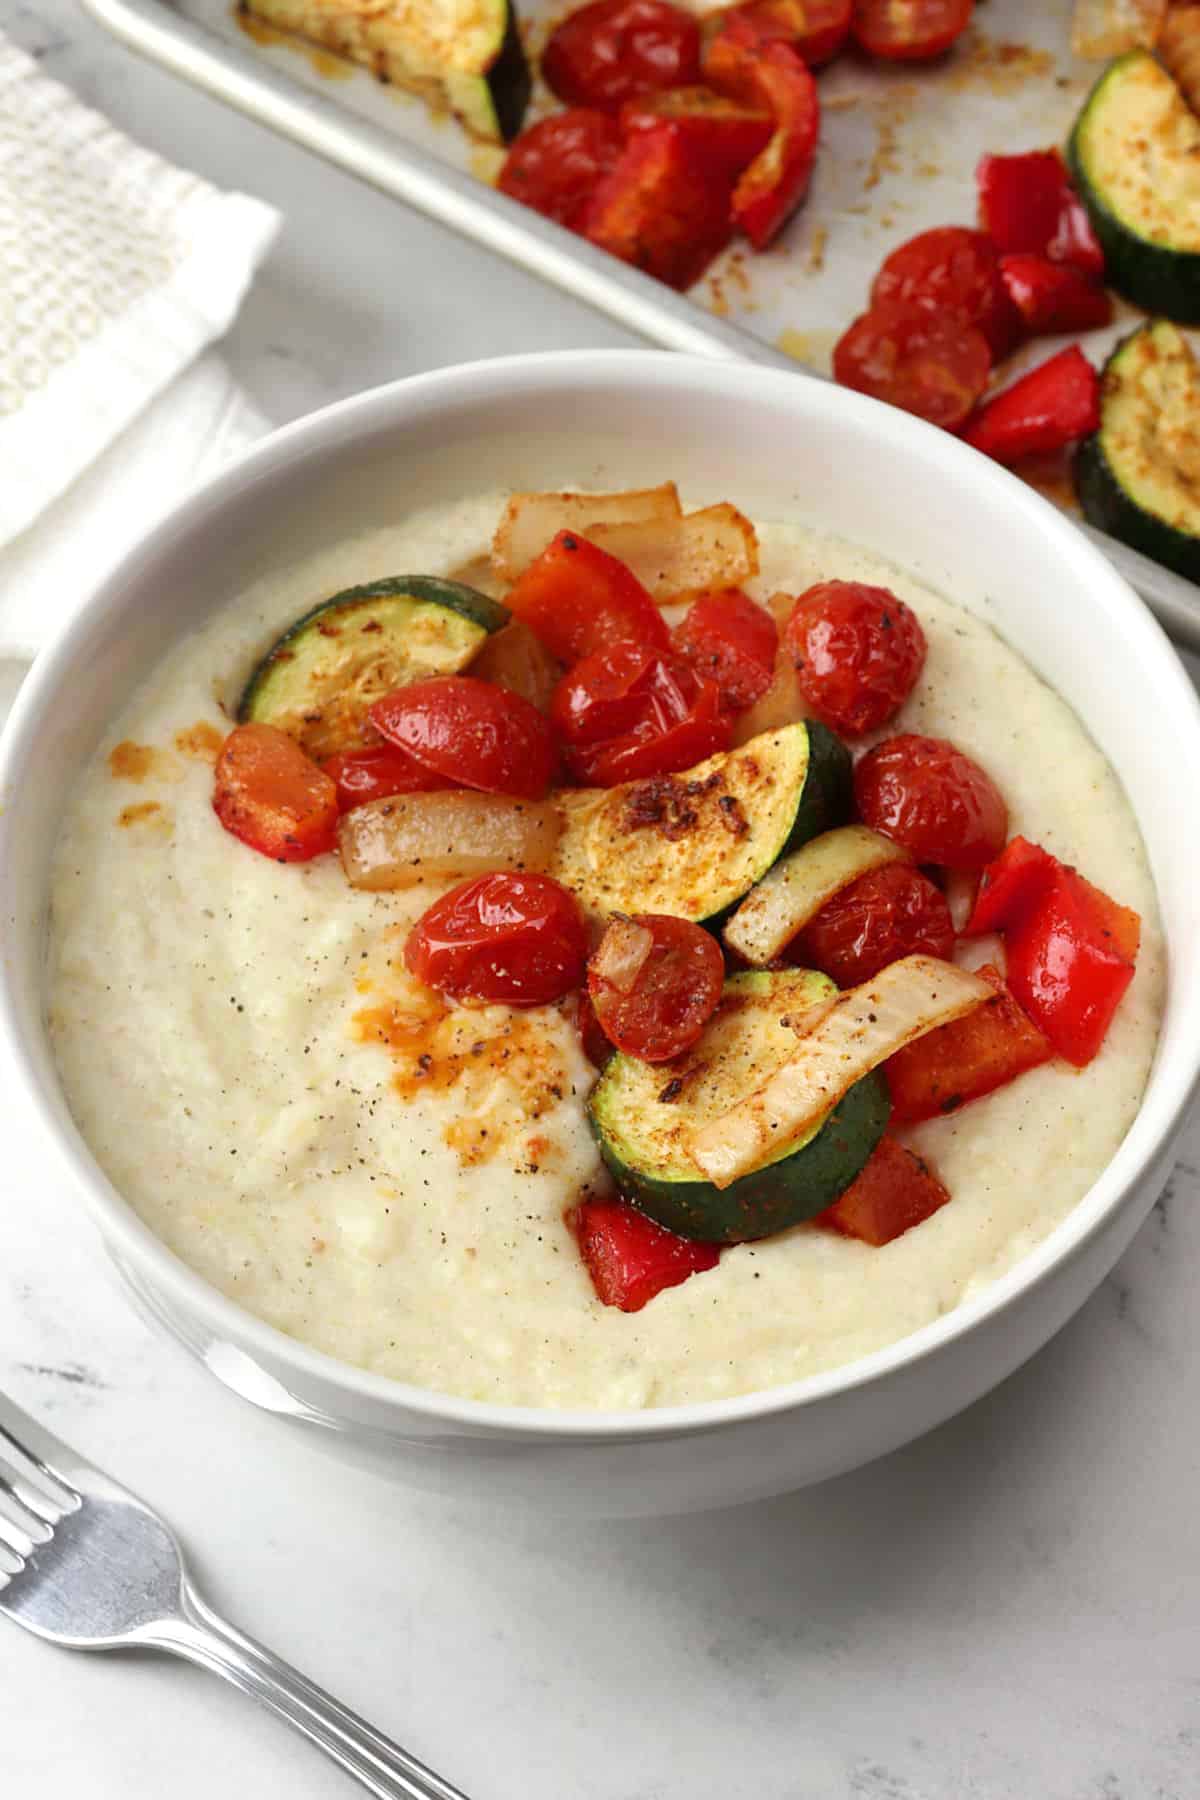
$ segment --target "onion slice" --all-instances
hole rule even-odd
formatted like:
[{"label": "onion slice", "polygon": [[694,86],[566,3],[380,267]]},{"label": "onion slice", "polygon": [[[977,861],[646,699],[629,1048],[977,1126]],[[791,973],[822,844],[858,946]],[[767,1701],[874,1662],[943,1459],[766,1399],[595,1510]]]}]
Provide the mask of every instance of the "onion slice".
[{"label": "onion slice", "polygon": [[590,961],[589,970],[622,994],[631,992],[654,946],[654,937],[650,930],[633,919],[617,918],[609,923]]},{"label": "onion slice", "polygon": [[735,910],[722,932],[726,944],[754,967],[766,967],[838,892],[874,869],[897,860],[911,860],[899,845],[859,824],[840,827],[813,838],[793,854],[778,861]]},{"label": "onion slice", "polygon": [[501,870],[541,872],[552,862],[562,825],[552,801],[539,802],[462,790],[410,793],[371,801],[346,813],[339,822],[338,841],[344,871],[352,887],[372,890],[405,888],[425,881],[478,875]]},{"label": "onion slice", "polygon": [[685,1147],[700,1171],[718,1187],[723,1189],[768,1157],[778,1156],[791,1142],[799,1140],[852,1086],[908,1043],[974,1009],[992,996],[993,990],[984,979],[937,958],[915,955],[895,961],[871,980],[841,994],[831,1009],[800,1042],[791,1058],[761,1087],[724,1114],[688,1134]]},{"label": "onion slice", "polygon": [[660,604],[685,591],[741,585],[757,576],[759,563],[757,534],[750,519],[726,502],[673,519],[597,525],[581,535],[625,563]]},{"label": "onion slice", "polygon": [[676,484],[670,481],[655,488],[608,494],[559,493],[543,492],[514,494],[507,504],[493,538],[491,560],[495,574],[510,586],[562,529],[590,537],[590,527],[652,521],[662,523],[681,517],[681,509]]}]

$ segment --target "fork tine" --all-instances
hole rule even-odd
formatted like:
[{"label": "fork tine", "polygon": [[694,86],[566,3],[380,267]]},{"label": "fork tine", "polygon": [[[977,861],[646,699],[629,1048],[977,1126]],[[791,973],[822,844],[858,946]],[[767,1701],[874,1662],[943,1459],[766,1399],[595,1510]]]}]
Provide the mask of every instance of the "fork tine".
[{"label": "fork tine", "polygon": [[25,1566],[23,1557],[10,1550],[4,1543],[0,1543],[0,1590],[6,1585],[9,1578],[22,1572]]},{"label": "fork tine", "polygon": [[50,1541],[53,1536],[53,1527],[21,1502],[0,1471],[0,1536],[22,1555],[30,1555],[36,1547]]},{"label": "fork tine", "polygon": [[78,1509],[82,1498],[62,1469],[79,1467],[81,1459],[64,1444],[26,1414],[0,1391],[0,1454],[15,1472],[14,1489],[19,1481],[26,1504],[31,1504],[25,1489],[41,1490],[59,1509],[59,1517]]}]

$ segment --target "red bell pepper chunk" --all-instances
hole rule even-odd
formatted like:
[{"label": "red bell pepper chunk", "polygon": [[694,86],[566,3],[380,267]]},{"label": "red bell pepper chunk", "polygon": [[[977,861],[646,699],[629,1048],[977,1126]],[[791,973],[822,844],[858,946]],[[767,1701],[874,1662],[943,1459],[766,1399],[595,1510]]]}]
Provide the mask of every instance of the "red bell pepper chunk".
[{"label": "red bell pepper chunk", "polygon": [[620,124],[627,137],[671,123],[691,152],[731,183],[769,143],[775,126],[767,110],[733,100],[701,85],[643,95],[626,103],[620,114]]},{"label": "red bell pepper chunk", "polygon": [[254,722],[237,726],[224,741],[214,769],[213,808],[223,828],[257,852],[279,862],[305,861],[335,848],[338,817],[338,791],[334,780],[309,758],[297,742],[281,730],[267,724]]},{"label": "red bell pepper chunk", "polygon": [[586,1201],[577,1209],[576,1228],[583,1257],[601,1303],[628,1312],[639,1311],[660,1292],[718,1264],[720,1246],[693,1242],[664,1229],[624,1201]]},{"label": "red bell pepper chunk", "polygon": [[776,41],[788,42],[810,68],[817,68],[831,60],[847,43],[851,30],[852,0],[745,0],[719,15],[719,30],[750,46]]},{"label": "red bell pepper chunk", "polygon": [[1012,464],[1031,454],[1057,450],[1095,430],[1099,424],[1099,376],[1077,345],[1050,358],[981,406],[962,429],[962,440],[1003,464]]},{"label": "red bell pepper chunk", "polygon": [[1055,1052],[1081,1067],[1099,1051],[1115,1009],[1131,980],[1140,942],[1140,919],[1135,911],[1117,903],[1073,869],[1023,838],[1016,838],[984,873],[976,906],[967,927],[967,934],[998,930],[1005,934],[1009,987],[1019,1004],[1048,1039]]},{"label": "red bell pepper chunk", "polygon": [[1057,149],[1010,155],[984,155],[976,168],[980,224],[1002,253],[1035,253],[1055,262],[1071,264],[1089,274],[1100,276],[1104,271],[1104,255],[1084,206],[1072,187],[1064,160]]},{"label": "red bell pepper chunk", "polygon": [[1053,333],[1085,331],[1110,324],[1113,312],[1112,301],[1106,289],[1079,269],[1063,263],[1055,263],[1040,255],[1022,253],[1006,255],[1000,261],[1001,278],[1021,317],[1025,331],[1030,336]]},{"label": "red bell pepper chunk", "polygon": [[962,1106],[989,1093],[1048,1060],[1052,1053],[1051,1044],[1022,1012],[995,967],[986,964],[977,971],[995,990],[994,997],[962,1018],[932,1031],[892,1056],[884,1067],[892,1100],[892,1124],[909,1124],[955,1112]]},{"label": "red bell pepper chunk", "polygon": [[964,929],[964,935],[971,936],[1001,931],[1020,920],[1031,910],[1049,883],[1057,863],[1049,852],[1018,835],[1008,843],[1001,855],[983,870],[974,908]]},{"label": "red bell pepper chunk", "polygon": [[711,86],[736,98],[767,105],[776,123],[770,141],[740,177],[732,195],[733,221],[757,250],[765,250],[807,194],[816,155],[820,123],[820,106],[816,84],[806,64],[789,44],[777,41],[750,47],[721,32],[711,40],[705,52],[704,69]]},{"label": "red bell pepper chunk", "polygon": [[1123,952],[1133,938],[1129,921],[1113,915],[1129,914],[1078,877],[1074,870],[1058,864],[1049,885],[1031,912],[1006,933],[1008,982],[1018,1001],[1048,1038],[1056,1052],[1078,1067],[1086,1066],[1098,1053],[1117,1007],[1133,977],[1135,963]]},{"label": "red bell pepper chunk", "polygon": [[569,663],[620,641],[630,640],[657,649],[668,649],[671,636],[658,607],[630,569],[617,558],[571,532],[561,531],[526,569],[505,598],[510,612],[527,623],[556,658]]},{"label": "red bell pepper chunk", "polygon": [[712,259],[727,245],[732,234],[728,183],[689,145],[686,135],[673,124],[665,121],[656,128],[634,134],[610,172],[600,180],[577,229],[592,243],[682,292],[698,280]]},{"label": "red bell pepper chunk", "polygon": [[890,1136],[883,1137],[857,1179],[818,1217],[816,1222],[845,1236],[853,1237],[875,1247],[882,1247],[929,1217],[949,1201],[952,1196],[923,1160]]}]

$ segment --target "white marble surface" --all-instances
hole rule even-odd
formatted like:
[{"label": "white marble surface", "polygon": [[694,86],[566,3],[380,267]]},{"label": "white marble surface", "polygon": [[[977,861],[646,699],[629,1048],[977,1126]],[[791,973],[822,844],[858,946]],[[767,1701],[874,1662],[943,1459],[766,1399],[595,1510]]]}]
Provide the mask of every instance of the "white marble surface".
[{"label": "white marble surface", "polygon": [[[300,1443],[278,1438],[129,1312],[98,1248],[9,1109],[0,1177],[0,1385],[165,1510],[191,1546],[216,1601],[483,1800],[1015,1800],[1190,1800],[1200,1793],[1200,1560],[1197,1556],[1200,1218],[1200,1120],[1166,1196],[1116,1273],[1051,1347],[989,1399],[919,1444],[835,1484],[766,1505],[686,1520],[597,1526],[484,1521],[342,1469]],[[219,183],[241,184],[283,208],[287,227],[226,348],[242,382],[277,421],[379,380],[465,358],[538,347],[623,344],[625,334],[135,61],[63,0],[0,0],[0,25],[126,130]],[[181,1666],[60,1654],[0,1624],[0,1795],[21,1800],[209,1800],[214,1794],[337,1800],[354,1790],[249,1703]]]}]

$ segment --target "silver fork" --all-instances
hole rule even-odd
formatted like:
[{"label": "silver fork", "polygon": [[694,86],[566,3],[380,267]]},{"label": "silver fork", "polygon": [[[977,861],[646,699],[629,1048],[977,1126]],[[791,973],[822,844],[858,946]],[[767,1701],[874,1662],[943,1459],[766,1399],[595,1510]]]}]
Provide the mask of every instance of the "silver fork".
[{"label": "silver fork", "polygon": [[196,1592],[174,1533],[148,1506],[79,1456],[0,1394],[0,1613],[51,1642],[74,1649],[155,1649],[177,1655],[225,1678],[285,1720],[380,1800],[465,1800],[465,1795],[281,1659],[219,1618]]}]

